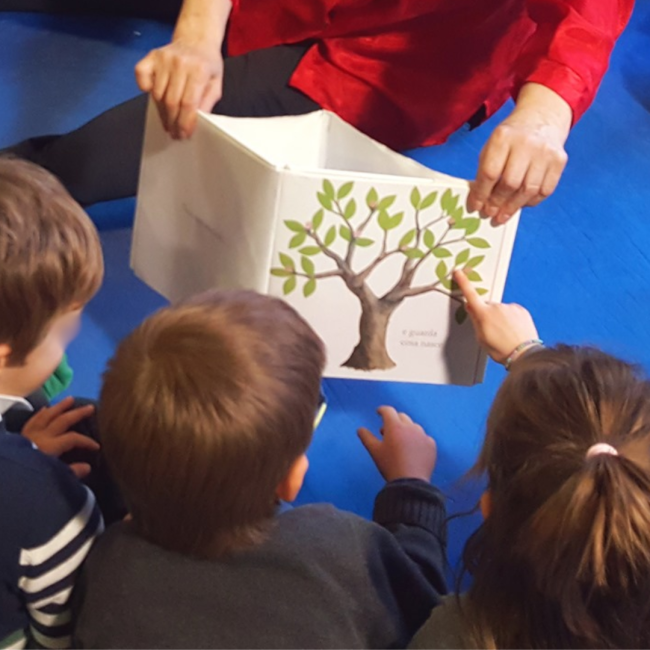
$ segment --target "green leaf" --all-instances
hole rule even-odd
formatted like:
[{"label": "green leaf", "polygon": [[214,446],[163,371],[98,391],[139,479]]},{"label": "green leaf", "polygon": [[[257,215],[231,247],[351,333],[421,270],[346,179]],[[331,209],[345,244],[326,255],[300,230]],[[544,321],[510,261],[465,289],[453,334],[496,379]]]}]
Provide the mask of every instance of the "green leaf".
[{"label": "green leaf", "polygon": [[288,277],[292,275],[292,272],[287,270],[283,268],[272,268],[270,272],[272,276],[279,277]]},{"label": "green leaf", "polygon": [[419,207],[421,211],[430,207],[435,203],[438,194],[437,190],[427,195],[422,201]]},{"label": "green leaf", "polygon": [[411,229],[404,234],[400,240],[398,246],[400,249],[407,246],[415,239],[416,233],[416,229]]},{"label": "green leaf", "polygon": [[435,238],[432,232],[428,230],[427,229],[424,233],[423,241],[425,246],[430,249],[434,248],[435,244]]},{"label": "green leaf", "polygon": [[338,190],[336,197],[339,201],[349,195],[353,188],[353,182],[347,182],[341,186]]},{"label": "green leaf", "polygon": [[468,248],[459,253],[456,258],[455,264],[458,266],[465,264],[469,258],[470,254],[470,249]]},{"label": "green leaf", "polygon": [[444,248],[434,248],[432,251],[433,256],[437,258],[445,258],[452,257],[452,254],[448,249]]},{"label": "green leaf", "polygon": [[480,264],[485,258],[485,256],[481,255],[480,256],[476,256],[468,260],[465,265],[465,268],[474,268]]},{"label": "green leaf", "polygon": [[332,209],[332,198],[331,198],[324,194],[320,192],[317,195],[317,197],[319,202],[326,210],[331,211]]},{"label": "green leaf", "polygon": [[279,253],[279,257],[281,265],[286,269],[295,270],[295,266],[294,262],[291,257],[283,253]]},{"label": "green leaf", "polygon": [[456,311],[455,315],[455,319],[458,324],[461,325],[467,320],[468,315],[464,304],[461,304]]},{"label": "green leaf", "polygon": [[439,280],[444,280],[446,277],[448,273],[448,269],[447,265],[444,261],[440,261],[436,268],[436,276],[437,276]]},{"label": "green leaf", "polygon": [[451,217],[452,225],[449,227],[452,229],[464,229],[465,227],[465,220],[461,219],[457,219],[453,217]]},{"label": "green leaf", "polygon": [[454,282],[451,278],[447,278],[443,281],[441,281],[442,286],[443,286],[452,292],[459,291],[459,287],[455,281]]},{"label": "green leaf", "polygon": [[373,245],[375,243],[374,240],[367,238],[357,238],[359,239],[355,239],[355,243],[357,246],[366,247]]},{"label": "green leaf", "polygon": [[378,214],[378,225],[382,230],[386,231],[390,230],[391,218],[387,211],[381,210]]},{"label": "green leaf", "polygon": [[315,246],[307,246],[300,249],[299,252],[301,255],[312,256],[316,255],[320,253],[321,253],[321,249],[319,247]]},{"label": "green leaf", "polygon": [[336,226],[331,226],[329,230],[327,232],[323,241],[324,245],[328,247],[333,243],[336,237]]},{"label": "green leaf", "polygon": [[478,230],[480,226],[480,218],[467,218],[462,221],[463,227],[464,227],[466,236],[474,234]]},{"label": "green leaf", "polygon": [[339,231],[340,236],[347,242],[351,242],[352,238],[352,233],[350,227],[340,226]]},{"label": "green leaf", "polygon": [[292,277],[288,278],[285,282],[283,286],[283,295],[287,295],[293,291],[296,287],[297,283],[296,277],[294,274]]},{"label": "green leaf", "polygon": [[469,244],[477,248],[490,248],[491,246],[485,239],[481,238],[469,238],[465,240]]},{"label": "green leaf", "polygon": [[285,220],[284,223],[287,227],[290,230],[297,233],[305,233],[306,229],[303,224],[293,220]]},{"label": "green leaf", "polygon": [[370,209],[376,209],[379,198],[378,193],[374,187],[369,190],[369,191],[366,197],[366,203]]},{"label": "green leaf", "polygon": [[390,195],[380,200],[377,206],[378,210],[385,210],[391,206],[394,202],[396,199],[396,195]]},{"label": "green leaf", "polygon": [[313,231],[317,231],[318,229],[321,225],[323,221],[324,215],[324,211],[321,209],[316,212],[312,218],[312,227]]},{"label": "green leaf", "polygon": [[301,257],[301,265],[303,270],[307,275],[312,276],[315,274],[315,266],[312,260],[305,256]]},{"label": "green leaf", "polygon": [[441,206],[444,211],[449,214],[455,208],[452,204],[453,200],[451,189],[447,189],[443,194],[441,198]]},{"label": "green leaf", "polygon": [[313,277],[304,284],[303,289],[303,294],[305,298],[309,297],[315,292],[317,284],[316,280]]},{"label": "green leaf", "polygon": [[404,215],[404,214],[403,210],[402,212],[396,213],[390,220],[389,230],[396,228],[402,223]]},{"label": "green leaf", "polygon": [[450,215],[454,220],[462,220],[464,215],[464,211],[461,205],[457,209],[455,206],[456,201],[457,203],[458,197],[456,195],[454,203],[454,207]]},{"label": "green leaf", "polygon": [[333,185],[329,180],[325,179],[323,182],[323,192],[328,198],[333,199],[335,198],[335,191]]},{"label": "green leaf", "polygon": [[481,296],[485,295],[489,293],[487,289],[480,287],[478,288],[476,288],[476,290],[477,294]]},{"label": "green leaf", "polygon": [[295,248],[302,245],[305,241],[307,236],[306,232],[298,233],[293,236],[289,244],[289,248]]},{"label": "green leaf", "polygon": [[416,187],[414,187],[411,193],[410,198],[410,202],[414,209],[418,210],[420,209],[421,195],[419,189]]},{"label": "green leaf", "polygon": [[356,203],[355,199],[351,199],[347,204],[344,210],[343,215],[346,220],[350,220],[354,216],[356,212]]},{"label": "green leaf", "polygon": [[409,259],[421,259],[426,254],[420,250],[416,248],[411,248],[404,251],[403,252],[405,256]]},{"label": "green leaf", "polygon": [[475,282],[481,282],[482,278],[475,270],[471,269],[464,269],[465,274],[470,281]]}]

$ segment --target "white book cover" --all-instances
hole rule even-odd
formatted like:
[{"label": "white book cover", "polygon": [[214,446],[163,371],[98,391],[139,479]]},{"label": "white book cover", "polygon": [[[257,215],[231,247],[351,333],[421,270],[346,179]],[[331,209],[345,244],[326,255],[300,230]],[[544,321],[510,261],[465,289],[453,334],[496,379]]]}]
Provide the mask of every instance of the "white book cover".
[{"label": "white book cover", "polygon": [[238,118],[201,114],[196,133],[189,141],[173,142],[164,132],[154,111],[149,112],[133,240],[132,265],[142,280],[173,301],[210,288],[248,288],[282,297],[306,318],[326,343],[328,358],[326,376],[411,382],[473,384],[482,381],[486,359],[477,344],[460,295],[450,276],[455,268],[463,268],[485,299],[500,302],[517,228],[518,214],[504,226],[493,227],[489,221],[465,211],[469,183],[431,170],[375,142],[329,112],[321,111],[302,116],[270,118]]}]

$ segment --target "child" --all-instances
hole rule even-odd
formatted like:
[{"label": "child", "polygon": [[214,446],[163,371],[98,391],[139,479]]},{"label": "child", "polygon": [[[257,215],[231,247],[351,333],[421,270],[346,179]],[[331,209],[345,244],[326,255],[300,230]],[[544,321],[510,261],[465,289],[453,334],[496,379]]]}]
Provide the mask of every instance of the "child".
[{"label": "child", "polygon": [[429,482],[435,462],[435,443],[420,430],[405,429],[406,416],[386,410],[383,443],[366,432],[365,440],[388,482],[376,499],[373,523],[325,505],[302,506],[275,516],[279,501],[292,502],[300,490],[308,464],[305,453],[311,439],[324,360],[323,344],[303,319],[283,301],[250,292],[213,292],[151,316],[120,345],[106,373],[98,414],[103,450],[129,507],[133,520],[113,525],[94,548],[83,571],[75,598],[78,608],[75,643],[84,648],[166,647],[183,648],[361,648],[405,646],[444,591],[445,511],[440,493]]},{"label": "child", "polygon": [[563,346],[544,350],[537,341],[537,333],[530,315],[521,306],[484,303],[461,273],[455,278],[465,294],[477,335],[494,358],[513,366],[497,396],[488,418],[486,439],[475,470],[487,475],[488,487],[480,502],[485,521],[466,544],[463,560],[474,581],[465,597],[448,599],[443,607],[437,609],[413,641],[413,648],[650,648],[650,384],[636,368],[595,349]]},{"label": "child", "polygon": [[[60,427],[87,416],[93,409],[68,410],[69,402],[35,416],[37,426],[29,426],[29,437],[7,434],[1,414],[17,403],[31,409],[24,397],[42,385],[57,367],[70,340],[76,335],[83,306],[96,293],[103,276],[102,254],[97,234],[89,218],[52,175],[30,163],[0,158],[0,357],[0,542],[0,647],[20,648],[29,643],[49,647],[67,647],[70,640],[70,616],[68,601],[76,572],[103,523],[91,493],[78,482],[71,470],[58,460],[44,455],[37,447],[56,455],[77,446],[95,450],[98,444]],[[86,473],[87,467],[77,467],[79,473]]]}]

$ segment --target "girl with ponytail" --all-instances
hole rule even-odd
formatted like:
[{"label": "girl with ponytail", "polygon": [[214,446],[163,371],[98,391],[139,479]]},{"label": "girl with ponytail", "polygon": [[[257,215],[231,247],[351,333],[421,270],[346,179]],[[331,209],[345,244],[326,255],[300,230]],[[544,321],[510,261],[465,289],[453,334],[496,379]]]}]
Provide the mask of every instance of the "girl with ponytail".
[{"label": "girl with ponytail", "polygon": [[412,642],[414,648],[650,648],[650,384],[637,368],[593,348],[561,346],[543,349],[530,314],[520,306],[484,303],[461,272],[455,278],[464,292],[477,336],[492,358],[510,367],[510,373],[500,389],[488,417],[486,438],[474,471],[487,477],[488,487],[480,502],[485,521],[469,540],[463,552],[464,566],[474,579],[467,594],[448,598],[434,613]]}]

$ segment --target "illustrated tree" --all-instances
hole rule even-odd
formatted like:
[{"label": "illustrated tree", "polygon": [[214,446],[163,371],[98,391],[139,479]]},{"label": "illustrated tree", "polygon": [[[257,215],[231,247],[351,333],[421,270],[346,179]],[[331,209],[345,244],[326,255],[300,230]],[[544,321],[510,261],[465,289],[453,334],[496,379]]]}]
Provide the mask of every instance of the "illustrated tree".
[{"label": "illustrated tree", "polygon": [[[460,325],[468,318],[458,287],[451,277],[454,269],[463,268],[471,282],[483,282],[477,270],[485,258],[479,250],[490,248],[489,242],[482,238],[473,236],[482,225],[479,217],[465,217],[463,206],[458,204],[460,196],[447,189],[438,200],[438,191],[423,196],[416,186],[409,196],[413,211],[411,227],[395,242],[396,236],[391,236],[405,221],[404,211],[390,213],[397,196],[380,197],[373,187],[365,196],[365,209],[359,207],[354,197],[350,199],[354,186],[353,182],[346,182],[336,189],[330,180],[325,180],[317,197],[320,208],[306,224],[291,219],[283,222],[293,234],[288,251],[279,253],[280,266],[270,270],[273,276],[284,278],[283,292],[287,296],[297,289],[299,280],[303,281],[302,291],[306,298],[315,293],[319,281],[338,277],[360,302],[359,342],[342,366],[363,370],[388,369],[396,366],[387,351],[386,340],[390,318],[404,300],[431,292],[441,293],[459,303],[455,313],[455,321]],[[391,287],[381,295],[376,295],[369,286],[369,279],[386,260],[395,257],[403,258],[400,271]],[[377,254],[372,261],[358,264],[356,249],[377,247]],[[374,219],[381,230],[374,239],[364,235]],[[480,295],[487,293],[486,288],[476,287]],[[299,261],[295,261],[291,253],[298,253]]]}]

